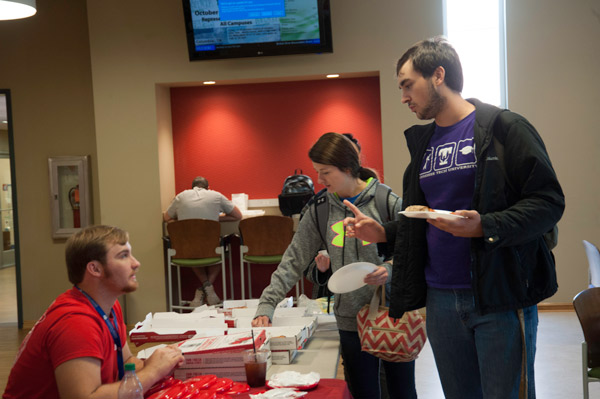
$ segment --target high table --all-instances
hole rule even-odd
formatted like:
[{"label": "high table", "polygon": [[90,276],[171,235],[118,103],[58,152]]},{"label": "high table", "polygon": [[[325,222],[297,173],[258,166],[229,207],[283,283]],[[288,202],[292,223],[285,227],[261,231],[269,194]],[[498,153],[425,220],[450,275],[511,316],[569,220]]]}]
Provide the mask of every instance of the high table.
[{"label": "high table", "polygon": [[334,322],[333,326],[335,330],[331,329],[331,324],[324,328],[320,325],[307,343],[304,349],[299,350],[297,355],[292,364],[286,365],[272,365],[267,372],[267,380],[272,375],[280,372],[289,370],[298,372],[304,374],[314,371],[319,373],[322,378],[336,378],[337,370],[339,362],[339,334]]},{"label": "high table", "polygon": [[[352,397],[344,380],[334,379],[321,379],[316,388],[308,391],[306,395],[301,397],[307,399],[351,399]],[[237,398],[244,399],[250,398],[250,395],[260,393],[266,390],[263,388],[251,388],[249,392],[237,396]]]},{"label": "high table", "polygon": [[[310,399],[350,399],[351,397],[345,381],[341,379],[336,379],[337,371],[339,363],[339,351],[340,347],[338,330],[333,316],[319,316],[319,323],[317,329],[304,348],[299,351],[293,363],[289,365],[272,365],[267,372],[267,380],[274,374],[281,372],[290,370],[305,374],[312,371],[319,372],[321,379],[317,387],[309,391],[303,398]],[[255,394],[264,391],[264,388],[252,388],[248,394],[240,395],[239,398],[249,398],[249,394]]]}]

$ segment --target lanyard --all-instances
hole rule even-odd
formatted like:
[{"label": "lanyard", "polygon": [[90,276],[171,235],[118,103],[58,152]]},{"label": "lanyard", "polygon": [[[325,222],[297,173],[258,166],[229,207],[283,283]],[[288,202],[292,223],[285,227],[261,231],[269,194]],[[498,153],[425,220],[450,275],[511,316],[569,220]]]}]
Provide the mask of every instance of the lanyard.
[{"label": "lanyard", "polygon": [[111,315],[113,319],[112,324],[109,319],[105,313],[95,300],[87,294],[87,293],[77,286],[75,286],[90,302],[97,312],[100,315],[107,325],[114,342],[117,353],[117,359],[119,375],[119,380],[123,379],[124,371],[124,365],[121,341],[118,332],[119,330],[115,314],[113,309],[111,309]]}]

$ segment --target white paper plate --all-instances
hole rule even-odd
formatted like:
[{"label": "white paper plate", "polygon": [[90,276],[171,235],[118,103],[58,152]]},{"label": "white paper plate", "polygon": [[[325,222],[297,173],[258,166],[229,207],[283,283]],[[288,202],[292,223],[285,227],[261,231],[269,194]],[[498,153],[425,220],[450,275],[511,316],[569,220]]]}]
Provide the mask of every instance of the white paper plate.
[{"label": "white paper plate", "polygon": [[443,210],[437,210],[432,211],[402,211],[398,213],[410,218],[433,219],[439,218],[443,219],[448,219],[450,220],[464,218],[463,216],[452,214],[451,211]]},{"label": "white paper plate", "polygon": [[342,267],[331,276],[328,281],[328,287],[331,292],[336,293],[346,293],[360,288],[366,284],[363,281],[366,275],[376,270],[377,266],[371,263],[365,262],[355,262]]},{"label": "white paper plate", "polygon": [[265,384],[271,388],[294,388],[298,390],[306,390],[311,389],[317,386],[320,380],[320,374],[316,372],[311,372],[304,374],[294,371],[286,371],[272,375],[270,380]]}]

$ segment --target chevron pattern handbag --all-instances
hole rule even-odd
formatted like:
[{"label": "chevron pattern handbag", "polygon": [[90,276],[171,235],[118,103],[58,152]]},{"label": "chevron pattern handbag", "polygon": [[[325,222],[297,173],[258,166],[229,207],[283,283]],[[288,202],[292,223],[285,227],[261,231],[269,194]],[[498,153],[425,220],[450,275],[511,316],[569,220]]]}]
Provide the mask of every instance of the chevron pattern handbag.
[{"label": "chevron pattern handbag", "polygon": [[361,344],[361,350],[369,353],[377,357],[390,362],[409,362],[417,358],[426,341],[425,321],[417,310],[405,312],[402,318],[394,319],[389,317],[388,309],[385,305],[385,290],[383,285],[375,291],[370,304],[363,306],[357,315],[358,332]]}]

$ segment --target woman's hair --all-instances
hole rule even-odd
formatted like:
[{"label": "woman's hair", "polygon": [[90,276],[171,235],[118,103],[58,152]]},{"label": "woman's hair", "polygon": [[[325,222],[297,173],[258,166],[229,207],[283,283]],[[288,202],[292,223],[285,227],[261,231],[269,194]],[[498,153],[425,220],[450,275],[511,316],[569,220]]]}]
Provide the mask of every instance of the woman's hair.
[{"label": "woman's hair", "polygon": [[343,171],[348,171],[352,176],[365,181],[372,177],[378,178],[377,173],[371,169],[362,167],[360,163],[359,155],[352,141],[343,135],[334,132],[330,132],[322,135],[311,148],[308,155],[311,161],[322,164],[334,166]]},{"label": "woman's hair", "polygon": [[98,225],[85,228],[73,235],[67,240],[65,252],[68,275],[69,280],[72,284],[76,285],[82,282],[84,277],[87,264],[92,261],[99,261],[102,265],[106,265],[106,256],[109,248],[109,244],[115,244],[125,245],[128,241],[128,233],[116,227],[101,225]]},{"label": "woman's hair", "polygon": [[355,138],[352,133],[342,133],[342,135],[348,138],[355,146],[359,153],[361,152],[361,146],[358,140],[358,139]]}]

